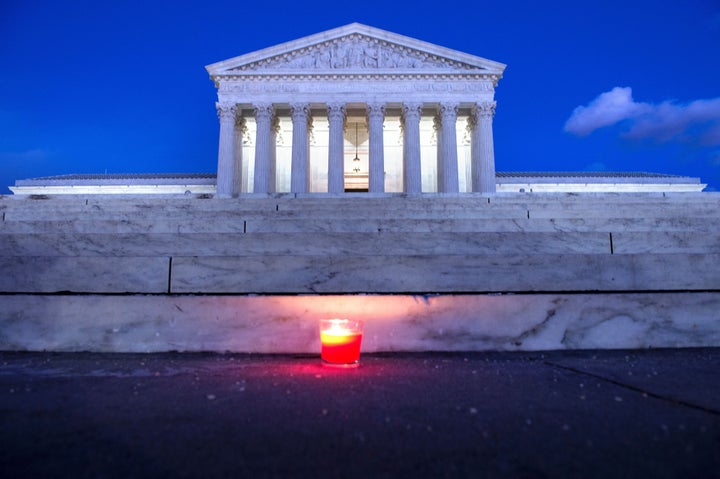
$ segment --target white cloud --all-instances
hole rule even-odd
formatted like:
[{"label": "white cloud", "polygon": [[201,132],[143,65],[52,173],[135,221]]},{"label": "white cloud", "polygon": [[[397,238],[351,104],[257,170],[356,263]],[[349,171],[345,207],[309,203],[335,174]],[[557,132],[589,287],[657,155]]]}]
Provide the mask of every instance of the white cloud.
[{"label": "white cloud", "polygon": [[580,106],[575,109],[565,125],[565,131],[580,136],[587,135],[598,129],[624,122],[629,126],[624,137],[635,139],[650,139],[662,142],[675,140],[686,141],[706,146],[720,145],[720,98],[696,100],[686,104],[680,104],[668,101],[657,104],[635,102],[632,98],[632,90],[628,87],[615,87],[610,91],[601,94],[586,106]]},{"label": "white cloud", "polygon": [[650,105],[635,102],[632,98],[632,89],[628,87],[615,87],[610,91],[601,94],[586,106],[577,106],[565,125],[565,131],[578,135],[584,136],[600,128],[612,125],[624,120],[634,117],[649,109]]}]

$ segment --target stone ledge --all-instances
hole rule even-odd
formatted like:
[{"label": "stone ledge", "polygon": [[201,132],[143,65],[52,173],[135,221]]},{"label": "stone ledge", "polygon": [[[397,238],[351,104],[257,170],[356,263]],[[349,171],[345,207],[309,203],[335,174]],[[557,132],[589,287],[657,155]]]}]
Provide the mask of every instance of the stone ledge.
[{"label": "stone ledge", "polygon": [[413,296],[409,295],[273,296],[97,295],[0,295],[0,350],[135,352],[200,351],[263,353],[315,353],[319,351],[317,320],[328,317],[346,317],[366,320],[363,352],[398,351],[437,351],[530,350],[701,347],[720,346],[720,292],[694,293],[625,293],[572,294],[462,295]]},{"label": "stone ledge", "polygon": [[4,272],[0,277],[0,292],[5,293],[29,292],[36,293],[71,292],[94,293],[166,293],[168,289],[168,276],[170,268],[170,257],[144,257],[40,256],[0,256],[0,270]]},{"label": "stone ledge", "polygon": [[172,264],[172,282],[170,291],[174,293],[281,294],[402,293],[444,293],[621,291],[653,291],[717,290],[720,283],[720,254],[666,254],[608,255],[571,254],[530,255],[526,254],[458,255],[443,254],[394,256],[373,255],[363,256],[307,256],[285,255],[243,257],[174,257]]}]

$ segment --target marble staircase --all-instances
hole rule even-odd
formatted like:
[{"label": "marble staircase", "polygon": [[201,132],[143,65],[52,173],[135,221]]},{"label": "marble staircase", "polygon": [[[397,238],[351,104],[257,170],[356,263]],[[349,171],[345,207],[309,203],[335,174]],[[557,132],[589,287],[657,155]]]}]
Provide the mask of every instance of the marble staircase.
[{"label": "marble staircase", "polygon": [[684,347],[720,345],[720,195],[712,193],[644,194],[597,194],[420,195],[279,195],[221,199],[198,197],[80,197],[0,197],[0,320],[0,349],[131,351],[170,351],[314,352],[317,348],[316,319],[331,316],[351,316],[368,321],[364,351]]}]

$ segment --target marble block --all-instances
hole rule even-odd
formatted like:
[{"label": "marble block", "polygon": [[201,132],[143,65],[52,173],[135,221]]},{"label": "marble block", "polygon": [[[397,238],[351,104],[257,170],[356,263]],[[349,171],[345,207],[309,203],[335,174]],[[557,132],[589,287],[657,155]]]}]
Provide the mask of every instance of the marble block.
[{"label": "marble block", "polygon": [[378,254],[365,256],[307,256],[289,255],[233,257],[173,257],[171,292],[176,293],[324,293],[408,293],[594,291],[703,290],[717,290],[720,283],[720,254],[645,254],[639,255],[537,254],[451,255],[447,254],[391,256]]},{"label": "marble block", "polygon": [[0,295],[0,350],[98,351],[119,352],[202,351],[261,353],[319,353],[318,319],[338,317],[366,320],[362,351],[367,352],[390,351],[439,351],[530,350],[689,347],[720,347],[720,292],[694,293],[515,294],[501,295],[414,295],[268,296],[63,295]]},{"label": "marble block", "polygon": [[274,233],[343,232],[348,233],[399,232],[445,232],[449,233],[498,232],[600,232],[608,233],[633,232],[688,232],[716,234],[720,229],[720,219],[696,217],[640,218],[500,218],[489,221],[473,218],[460,219],[446,216],[433,218],[341,218],[280,218],[271,213],[264,217],[258,214],[233,216],[211,215],[198,211],[175,217],[160,214],[140,217],[130,216],[122,219],[99,217],[86,221],[55,219],[12,221],[0,222],[0,235],[19,234],[127,234],[142,233],[147,234],[202,233],[206,234],[237,233]]},{"label": "marble block", "polygon": [[13,257],[9,256],[0,256],[0,290],[5,293],[24,292],[36,292],[40,293],[55,292],[118,293],[167,293],[170,261],[169,257],[118,257],[78,256],[74,257],[32,256]]},{"label": "marble block", "polygon": [[288,255],[306,256],[411,255],[456,254],[610,254],[610,238],[607,233],[583,232],[411,232],[374,232],[361,234],[336,232],[256,233],[96,233],[27,234],[0,235],[0,250],[4,256],[234,256],[265,256]]},{"label": "marble block", "polygon": [[[371,232],[400,232],[404,231],[421,232],[475,233],[488,232],[561,232],[575,233],[582,232],[617,232],[690,231],[700,233],[714,233],[720,230],[720,220],[714,222],[704,218],[568,218],[564,219],[546,218],[520,218],[510,219],[504,218],[485,221],[472,218],[458,219],[453,217],[406,219],[388,218],[368,218],[361,220],[346,218],[327,219],[323,218],[252,218],[248,217],[244,225],[246,233],[344,232],[366,233]],[[219,232],[232,225],[224,226],[218,222],[217,227],[207,222],[194,228],[220,228]],[[158,223],[154,228],[160,228]],[[174,227],[170,224],[168,230]]]},{"label": "marble block", "polygon": [[612,235],[614,253],[619,254],[664,253],[666,254],[720,252],[720,234],[716,230],[712,232],[684,231],[675,231],[631,232],[623,231]]}]

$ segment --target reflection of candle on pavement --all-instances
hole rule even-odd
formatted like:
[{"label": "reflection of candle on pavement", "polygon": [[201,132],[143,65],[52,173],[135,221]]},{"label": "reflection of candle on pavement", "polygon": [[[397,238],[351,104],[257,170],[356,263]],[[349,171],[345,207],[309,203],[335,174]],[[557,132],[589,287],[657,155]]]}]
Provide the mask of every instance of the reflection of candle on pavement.
[{"label": "reflection of candle on pavement", "polygon": [[336,319],[320,320],[321,357],[325,364],[350,367],[358,365],[363,329],[363,322],[358,320]]}]

